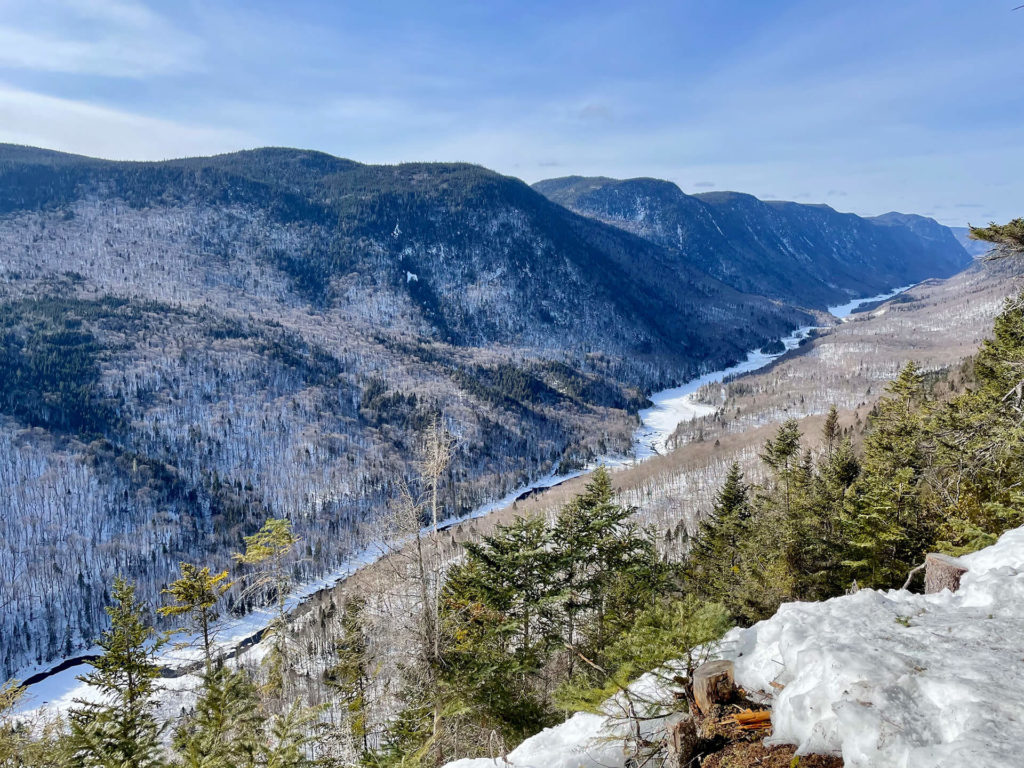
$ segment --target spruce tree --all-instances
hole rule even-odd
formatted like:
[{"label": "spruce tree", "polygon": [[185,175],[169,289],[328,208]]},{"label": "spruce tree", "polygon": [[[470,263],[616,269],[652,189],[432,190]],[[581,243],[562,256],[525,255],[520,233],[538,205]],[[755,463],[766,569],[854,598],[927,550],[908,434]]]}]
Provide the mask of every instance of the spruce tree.
[{"label": "spruce tree", "polygon": [[869,432],[864,443],[862,472],[847,506],[846,531],[851,551],[846,563],[858,585],[882,588],[898,587],[936,537],[936,521],[922,502],[921,492],[926,462],[922,376],[917,365],[910,361],[886,388],[886,396],[879,401],[871,415]]},{"label": "spruce tree", "polygon": [[185,562],[180,562],[181,577],[173,582],[163,593],[171,596],[174,600],[174,604],[158,608],[158,614],[165,616],[187,616],[191,621],[191,627],[184,627],[175,631],[180,632],[195,631],[199,636],[203,646],[206,672],[210,671],[212,660],[212,648],[211,627],[218,617],[217,604],[226,591],[232,586],[232,582],[227,581],[228,572],[224,571],[215,575],[210,573],[209,567],[201,567]]},{"label": "spruce tree", "polygon": [[364,756],[370,753],[368,718],[368,705],[374,670],[370,656],[369,643],[364,625],[363,613],[365,609],[365,601],[357,597],[347,601],[342,608],[341,627],[341,636],[337,642],[335,664],[325,672],[324,680],[339,696],[347,715],[349,735],[355,748]]},{"label": "spruce tree", "polygon": [[[567,672],[572,677],[581,640],[597,652],[605,646],[612,621],[628,620],[629,616],[642,608],[649,594],[659,586],[665,574],[659,565],[652,535],[642,530],[631,519],[636,509],[615,504],[610,474],[602,467],[594,472],[584,491],[560,511],[552,533],[553,554],[555,567],[554,588],[560,617],[557,635],[568,651]],[[616,607],[627,616],[610,616],[611,605],[624,578],[633,583],[632,599]]]},{"label": "spruce tree", "polygon": [[180,757],[182,768],[256,768],[260,754],[264,716],[260,708],[257,689],[246,672],[239,670],[231,671],[223,663],[217,663],[205,672],[199,698],[194,708],[174,735],[173,744]]},{"label": "spruce tree", "polygon": [[720,601],[735,612],[738,608],[737,588],[741,561],[741,547],[746,537],[751,513],[747,487],[739,463],[735,461],[730,467],[725,481],[716,495],[711,513],[701,524],[688,560],[687,572],[691,583],[696,591],[711,600]]},{"label": "spruce tree", "polygon": [[143,607],[136,599],[134,585],[119,577],[114,581],[113,604],[106,609],[111,621],[111,628],[103,633],[98,643],[103,653],[97,658],[89,661],[94,670],[77,678],[96,690],[100,697],[100,702],[78,700],[69,714],[74,765],[84,768],[157,768],[165,764],[160,737],[163,729],[155,717],[155,683],[160,674],[156,655],[162,643],[156,639],[152,628],[146,620]]},{"label": "spruce tree", "polygon": [[534,656],[537,651],[536,644],[542,641],[547,617],[547,601],[550,590],[551,560],[548,551],[550,541],[549,532],[542,517],[519,518],[507,526],[498,526],[493,534],[484,537],[480,543],[468,542],[465,547],[468,562],[476,567],[465,574],[473,573],[478,580],[476,587],[484,603],[501,613],[504,623],[513,630],[515,642],[515,653],[523,658]]}]

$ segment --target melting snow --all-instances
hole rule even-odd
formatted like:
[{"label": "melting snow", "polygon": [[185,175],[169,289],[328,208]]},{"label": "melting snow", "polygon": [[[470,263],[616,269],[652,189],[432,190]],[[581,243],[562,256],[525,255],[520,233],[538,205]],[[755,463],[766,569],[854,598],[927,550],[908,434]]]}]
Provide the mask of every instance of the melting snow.
[{"label": "melting snow", "polygon": [[[722,656],[736,660],[736,681],[750,691],[762,691],[772,702],[773,742],[799,745],[798,753],[841,753],[847,768],[1020,768],[1024,757],[1024,527],[1004,534],[996,545],[962,558],[969,569],[958,592],[920,595],[900,590],[868,590],[818,603],[783,604],[775,616],[748,629],[732,630],[722,642]],[[455,761],[446,768],[620,768],[625,764],[617,725],[596,715],[578,714],[561,725],[531,736],[503,760],[481,759]],[[636,685],[649,685],[643,677]]]},{"label": "melting snow", "polygon": [[869,590],[819,603],[793,603],[782,606],[775,616],[746,630],[734,630],[726,639],[731,646],[725,655],[736,659],[736,682],[750,690],[773,691],[772,681],[785,686],[773,701],[773,741],[800,745],[800,753],[829,752],[842,755],[847,768],[866,766],[933,768],[981,765],[992,768],[1024,765],[1024,546],[1024,528],[1007,532],[994,546],[962,558],[969,568],[957,593],[919,595],[900,590],[884,592]]}]

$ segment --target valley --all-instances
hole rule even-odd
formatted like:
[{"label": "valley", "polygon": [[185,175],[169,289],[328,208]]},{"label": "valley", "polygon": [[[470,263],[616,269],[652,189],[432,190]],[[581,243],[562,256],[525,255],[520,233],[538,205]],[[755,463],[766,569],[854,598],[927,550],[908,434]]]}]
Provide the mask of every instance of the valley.
[{"label": "valley", "polygon": [[[502,498],[486,503],[463,515],[445,520],[443,527],[452,549],[456,541],[464,540],[464,529],[477,533],[477,521],[481,519],[485,530],[491,528],[495,521],[505,523],[527,499],[541,505],[548,502],[546,491],[575,481],[573,488],[596,466],[610,466],[628,472],[639,464],[664,453],[670,441],[678,441],[677,432],[688,423],[715,414],[716,407],[698,402],[694,395],[704,388],[726,380],[748,376],[782,358],[809,338],[811,327],[802,327],[782,339],[784,352],[772,355],[755,350],[748,353],[747,359],[728,368],[706,374],[683,385],[652,394],[653,406],[639,412],[640,425],[633,434],[633,444],[628,452],[595,457],[586,467],[565,474],[551,473],[513,489]],[[356,583],[370,577],[378,558],[392,556],[387,549],[397,543],[392,541],[371,542],[363,550],[333,571],[292,591],[287,599],[288,611],[294,616],[305,616],[315,607],[336,599],[333,591],[349,592],[351,579]],[[54,666],[52,674],[44,669],[23,680],[26,690],[25,708],[32,709],[48,705],[60,710],[88,691],[76,678],[82,664],[65,662]],[[239,619],[224,622],[217,630],[217,643],[221,653],[244,660],[246,652],[260,637],[274,616],[269,610],[256,610]],[[904,290],[899,289],[891,293],[857,300],[830,309],[833,317],[841,322],[860,306],[874,304]],[[173,652],[166,655],[164,677],[177,677],[196,662]],[[431,529],[425,528],[422,532],[426,536]]]},{"label": "valley", "polygon": [[[729,366],[800,327],[819,324],[822,312],[740,291],[707,273],[684,253],[564,209],[516,179],[462,164],[365,165],[311,151],[269,149],[156,163],[115,163],[9,145],[0,148],[0,290],[3,351],[0,444],[0,629],[8,639],[0,654],[4,675],[25,674],[88,648],[105,619],[106,587],[116,573],[136,581],[142,598],[155,603],[181,560],[203,560],[218,569],[269,516],[290,517],[304,545],[293,564],[296,581],[309,584],[344,571],[376,537],[377,518],[396,502],[403,482],[418,494],[415,454],[424,428],[439,421],[456,436],[456,449],[444,485],[442,518],[459,520],[490,500],[516,496],[537,477],[571,475],[601,456],[627,455],[647,394]],[[906,229],[887,257],[895,264],[931,242]],[[227,597],[231,614],[247,614],[266,597],[233,589]],[[833,293],[846,301],[859,290],[849,284]]]}]

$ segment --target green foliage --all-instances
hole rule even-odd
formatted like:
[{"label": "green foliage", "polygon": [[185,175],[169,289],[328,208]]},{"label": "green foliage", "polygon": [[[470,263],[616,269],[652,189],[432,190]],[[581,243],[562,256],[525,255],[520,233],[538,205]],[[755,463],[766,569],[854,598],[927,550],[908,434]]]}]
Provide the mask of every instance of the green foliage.
[{"label": "green foliage", "polygon": [[[698,665],[709,657],[716,643],[733,625],[726,607],[717,603],[706,603],[691,595],[680,598],[662,598],[654,601],[638,615],[635,622],[616,639],[604,655],[607,668],[588,665],[590,673],[577,676],[561,685],[554,696],[558,704],[567,710],[597,712],[608,711],[603,706],[610,696],[627,692],[629,684],[643,673],[653,672],[669,684],[677,674],[691,675]],[[682,661],[682,667],[668,663]]]},{"label": "green foliage", "polygon": [[[466,546],[466,560],[449,571],[442,594],[441,621],[443,644],[440,668],[444,699],[444,716],[458,732],[497,733],[509,749],[537,729],[557,722],[558,714],[552,695],[554,678],[571,675],[581,654],[600,659],[608,648],[641,614],[667,582],[667,568],[659,562],[652,536],[631,521],[634,510],[616,504],[610,474],[599,468],[584,491],[562,510],[552,526],[540,518],[519,519]],[[392,752],[397,748],[396,729],[403,729],[407,757],[437,731],[423,726],[423,707],[412,702],[391,729]]]},{"label": "green foliage", "polygon": [[1016,218],[1001,226],[993,222],[986,227],[970,227],[970,238],[994,243],[1007,255],[1019,253],[1024,251],[1024,218]]},{"label": "green foliage", "polygon": [[104,311],[114,311],[124,300],[108,298],[96,303],[69,299],[49,298],[9,303],[0,306],[0,410],[22,420],[27,424],[92,436],[104,435],[117,423],[114,402],[103,396],[99,386],[101,357],[104,347],[82,321]]},{"label": "green foliage", "polygon": [[113,605],[108,608],[112,627],[98,641],[103,654],[90,661],[93,671],[78,678],[100,693],[102,703],[79,701],[70,713],[71,732],[70,739],[74,755],[72,765],[78,768],[157,768],[165,764],[160,737],[165,727],[157,721],[154,712],[155,681],[159,676],[156,654],[162,643],[153,640],[154,632],[145,619],[143,606],[136,600],[134,585],[118,577],[113,588]]},{"label": "green foliage", "polygon": [[846,525],[851,557],[845,562],[860,586],[887,587],[899,584],[920,559],[924,551],[935,538],[936,522],[922,499],[925,465],[925,410],[922,406],[923,390],[921,373],[914,363],[907,363],[897,379],[890,383],[871,416],[869,432],[864,444],[861,475],[848,502]]},{"label": "green foliage", "polygon": [[179,632],[197,631],[202,639],[205,659],[208,671],[212,660],[210,631],[212,622],[218,618],[216,607],[220,599],[231,586],[233,582],[227,581],[228,572],[224,571],[218,574],[212,575],[208,566],[202,568],[183,561],[180,565],[181,578],[171,583],[170,587],[162,592],[173,597],[173,604],[159,608],[158,613],[165,616],[188,616],[192,621],[192,626],[175,630]]},{"label": "green foliage", "polygon": [[368,716],[368,700],[374,670],[371,666],[369,643],[363,621],[365,602],[358,598],[354,598],[344,604],[342,611],[342,633],[336,647],[336,662],[324,675],[325,682],[336,692],[347,713],[350,736],[354,745],[366,756],[370,752]]},{"label": "green foliage", "polygon": [[740,596],[737,592],[741,565],[741,546],[747,539],[751,512],[748,490],[738,463],[733,462],[724,484],[717,494],[711,515],[701,522],[699,531],[688,559],[688,574],[693,583],[702,585],[703,593],[714,595],[737,614],[740,607]]},{"label": "green foliage", "polygon": [[266,521],[256,534],[244,537],[246,548],[244,553],[237,553],[232,557],[240,563],[257,567],[256,578],[247,586],[247,591],[256,592],[271,588],[276,598],[277,615],[265,635],[272,635],[275,641],[270,652],[263,661],[268,668],[268,678],[264,691],[273,694],[282,694],[284,690],[284,678],[287,650],[285,602],[288,588],[291,583],[291,574],[287,567],[287,560],[300,539],[293,533],[291,521],[285,518],[273,518]]},{"label": "green foliage", "polygon": [[216,664],[205,673],[199,698],[194,708],[174,734],[173,745],[179,755],[181,768],[253,768],[257,766],[263,742],[262,735],[264,716],[260,709],[257,688],[244,671],[232,671],[222,664]]}]

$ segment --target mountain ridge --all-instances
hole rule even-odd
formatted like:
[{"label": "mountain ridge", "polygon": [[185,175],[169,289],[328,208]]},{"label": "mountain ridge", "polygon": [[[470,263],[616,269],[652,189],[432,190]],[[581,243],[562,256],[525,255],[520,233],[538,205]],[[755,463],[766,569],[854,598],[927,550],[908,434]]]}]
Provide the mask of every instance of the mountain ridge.
[{"label": "mountain ridge", "polygon": [[879,291],[934,276],[946,277],[967,266],[970,260],[950,231],[928,218],[910,214],[889,213],[874,218],[839,212],[829,206],[773,200],[763,201],[747,193],[718,191],[688,195],[672,182],[648,178],[621,180],[598,177],[571,176],[537,182],[533,187],[558,203],[682,253],[683,258],[738,289],[758,292],[776,299],[822,309],[842,302],[866,286]]}]

